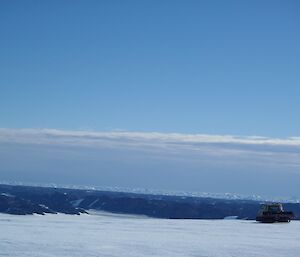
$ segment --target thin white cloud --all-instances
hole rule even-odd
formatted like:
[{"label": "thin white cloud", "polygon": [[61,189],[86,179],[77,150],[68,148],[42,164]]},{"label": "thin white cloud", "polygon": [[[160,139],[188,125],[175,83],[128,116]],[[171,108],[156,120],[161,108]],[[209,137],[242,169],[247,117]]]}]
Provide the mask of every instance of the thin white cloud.
[{"label": "thin white cloud", "polygon": [[88,142],[91,144],[103,140],[122,140],[134,143],[145,142],[152,141],[150,142],[173,143],[187,143],[230,144],[255,145],[289,146],[293,146],[300,147],[300,137],[274,138],[255,136],[245,136],[223,135],[191,134],[169,133],[147,132],[135,132],[119,131],[105,132],[83,131],[60,130],[54,129],[14,129],[0,128],[0,142],[39,143],[50,143],[56,140],[61,140],[66,143],[68,142],[79,143],[77,144]]},{"label": "thin white cloud", "polygon": [[241,164],[248,163],[254,164],[258,163],[268,165],[283,165],[299,167],[300,163],[300,137],[278,138],[273,138],[254,136],[213,135],[197,134],[162,133],[152,132],[136,132],[118,131],[106,132],[84,131],[59,130],[55,129],[16,129],[0,128],[0,143],[29,144],[64,146],[89,147],[97,148],[130,149],[151,153],[157,156],[161,155],[170,157],[174,156],[178,158],[187,158],[193,161],[211,162],[218,161],[227,162],[232,162]]}]

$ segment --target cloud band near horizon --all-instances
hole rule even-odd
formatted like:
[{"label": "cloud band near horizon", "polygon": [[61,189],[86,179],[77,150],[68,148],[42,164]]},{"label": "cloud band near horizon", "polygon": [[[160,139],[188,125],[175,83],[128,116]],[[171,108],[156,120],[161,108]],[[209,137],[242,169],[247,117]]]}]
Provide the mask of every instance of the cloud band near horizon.
[{"label": "cloud band near horizon", "polygon": [[[16,129],[0,128],[0,160],[2,165],[0,172],[3,178],[12,179],[48,182],[65,182],[77,184],[83,181],[87,184],[91,184],[98,180],[103,185],[133,186],[157,188],[202,189],[200,190],[215,192],[227,190],[248,193],[253,191],[265,193],[265,185],[271,183],[269,193],[276,194],[280,186],[281,194],[298,194],[298,187],[297,182],[300,175],[300,137],[280,138],[272,138],[255,136],[212,135],[146,132],[138,132],[116,131],[106,132],[59,130],[55,129]],[[281,188],[282,183],[286,185]]]},{"label": "cloud band near horizon", "polygon": [[224,161],[245,162],[252,163],[267,162],[277,164],[291,166],[300,166],[300,137],[278,138],[272,138],[257,136],[212,135],[198,134],[165,133],[151,132],[138,132],[116,131],[106,132],[84,131],[61,130],[55,129],[18,129],[0,128],[0,143],[26,144],[60,146],[87,147],[105,149],[121,149],[136,150],[144,152],[150,152],[157,155],[175,155],[179,157],[183,156],[206,161],[212,157],[220,159]]},{"label": "cloud band near horizon", "polygon": [[[56,139],[69,139],[69,142],[78,143],[85,141],[82,139],[89,139],[91,143],[101,139],[112,140],[126,140],[134,142],[143,141],[152,141],[170,143],[198,143],[221,144],[231,144],[254,145],[292,146],[300,147],[300,137],[275,138],[259,136],[214,135],[204,134],[163,133],[157,132],[139,132],[117,131],[103,132],[72,130],[64,130],[41,128],[43,129],[20,129],[0,128],[0,142],[31,143],[48,143]],[[71,141],[71,139],[77,139],[77,141]],[[63,141],[67,144],[68,140]]]}]

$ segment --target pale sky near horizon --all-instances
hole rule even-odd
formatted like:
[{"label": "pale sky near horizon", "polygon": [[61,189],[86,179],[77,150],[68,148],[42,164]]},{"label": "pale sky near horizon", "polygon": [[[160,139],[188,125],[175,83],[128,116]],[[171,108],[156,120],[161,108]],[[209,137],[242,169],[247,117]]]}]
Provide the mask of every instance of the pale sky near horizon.
[{"label": "pale sky near horizon", "polygon": [[300,145],[299,141],[300,121],[299,117],[300,105],[300,1],[126,1],[65,1],[0,1],[0,127],[0,179],[22,181],[98,184],[104,186],[119,185],[123,186],[197,191],[255,193],[270,195],[300,195],[297,182],[300,178]]}]

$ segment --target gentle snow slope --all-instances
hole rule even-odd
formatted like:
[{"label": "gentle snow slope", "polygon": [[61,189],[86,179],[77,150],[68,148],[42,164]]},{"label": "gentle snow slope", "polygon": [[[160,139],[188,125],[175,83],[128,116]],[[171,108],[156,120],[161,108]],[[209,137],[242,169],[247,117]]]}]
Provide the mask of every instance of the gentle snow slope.
[{"label": "gentle snow slope", "polygon": [[293,257],[298,256],[300,252],[300,222],[295,221],[288,224],[260,224],[252,221],[230,220],[175,220],[153,219],[142,217],[109,214],[105,213],[95,213],[91,215],[72,216],[64,214],[40,216],[16,216],[0,214],[0,256],[31,257],[56,257],[60,256],[67,257],[83,256],[132,257],[154,256],[173,257],[181,256],[206,257],[274,257],[278,256]]}]

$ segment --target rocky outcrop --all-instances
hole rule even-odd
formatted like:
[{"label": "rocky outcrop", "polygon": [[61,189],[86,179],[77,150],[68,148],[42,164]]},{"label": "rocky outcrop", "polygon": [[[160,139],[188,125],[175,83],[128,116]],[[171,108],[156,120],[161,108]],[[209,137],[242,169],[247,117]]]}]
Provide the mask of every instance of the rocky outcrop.
[{"label": "rocky outcrop", "polygon": [[20,198],[12,195],[6,194],[0,194],[0,212],[4,213],[21,215],[37,213],[36,214],[54,213],[53,211],[44,206],[37,204],[32,203],[31,201]]},{"label": "rocky outcrop", "polygon": [[87,213],[84,209],[75,207],[71,204],[71,200],[68,195],[64,193],[56,192],[56,190],[39,190],[33,187],[20,187],[4,186],[0,186],[0,190],[3,192],[0,195],[0,212],[4,213],[21,215],[30,214],[36,214],[57,213],[74,214],[78,215],[82,213]]}]

